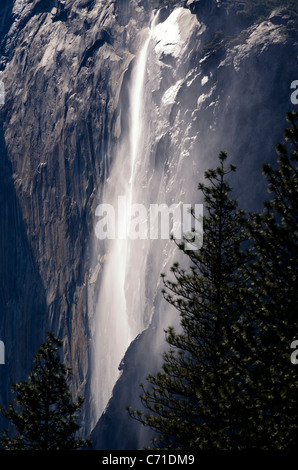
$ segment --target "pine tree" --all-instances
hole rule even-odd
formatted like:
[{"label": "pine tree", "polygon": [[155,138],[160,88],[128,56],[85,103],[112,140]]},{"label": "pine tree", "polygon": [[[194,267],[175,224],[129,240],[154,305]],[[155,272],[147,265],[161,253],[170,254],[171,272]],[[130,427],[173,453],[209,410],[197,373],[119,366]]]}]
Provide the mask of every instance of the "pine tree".
[{"label": "pine tree", "polygon": [[225,169],[226,154],[222,152],[219,157],[219,167],[204,174],[210,185],[198,184],[205,198],[204,235],[203,247],[196,251],[186,251],[184,242],[178,246],[190,260],[190,267],[188,271],[182,269],[177,262],[172,266],[173,282],[163,275],[165,287],[164,293],[165,299],[179,311],[181,320],[181,333],[177,333],[173,327],[167,330],[167,342],[170,346],[170,350],[164,354],[163,371],[147,377],[147,387],[142,385],[143,393],[141,400],[144,406],[151,413],[129,410],[130,415],[144,425],[149,426],[160,435],[154,442],[154,446],[161,449],[227,449],[240,447],[237,441],[239,434],[240,418],[243,414],[245,399],[245,375],[241,369],[241,355],[233,347],[230,341],[233,326],[240,318],[237,294],[243,287],[243,279],[240,273],[240,267],[245,261],[245,251],[241,248],[246,239],[244,212],[237,209],[237,201],[230,199],[229,195],[231,188],[226,180],[228,174],[235,171],[235,167],[231,165],[229,169]]},{"label": "pine tree", "polygon": [[82,406],[83,400],[80,396],[76,403],[72,402],[67,382],[71,370],[59,361],[59,349],[63,342],[55,337],[53,333],[48,333],[47,341],[43,343],[34,358],[34,366],[28,380],[13,384],[12,389],[16,394],[15,403],[10,403],[7,410],[2,410],[3,414],[16,428],[17,434],[10,438],[7,431],[0,442],[2,448],[12,450],[72,450],[89,445],[89,441],[75,438],[75,434],[79,429],[77,413]]},{"label": "pine tree", "polygon": [[[241,330],[246,330],[245,341],[242,334],[242,348],[249,350],[250,366],[247,370],[247,382],[248,392],[251,397],[250,417],[242,431],[247,440],[247,447],[268,450],[284,450],[298,448],[298,400],[297,396],[298,378],[298,368],[290,362],[291,351],[290,347],[293,340],[298,338],[298,284],[297,280],[298,258],[298,174],[297,170],[298,152],[298,131],[297,126],[298,112],[289,112],[286,117],[292,126],[284,131],[285,141],[277,145],[278,164],[275,169],[269,164],[263,165],[263,172],[266,177],[271,198],[264,203],[264,212],[260,214],[251,214],[248,229],[252,243],[250,251],[254,261],[245,267],[247,279],[251,286],[253,294],[248,302],[248,296],[242,304],[247,306],[246,327]],[[235,338],[239,337],[235,326]]]}]

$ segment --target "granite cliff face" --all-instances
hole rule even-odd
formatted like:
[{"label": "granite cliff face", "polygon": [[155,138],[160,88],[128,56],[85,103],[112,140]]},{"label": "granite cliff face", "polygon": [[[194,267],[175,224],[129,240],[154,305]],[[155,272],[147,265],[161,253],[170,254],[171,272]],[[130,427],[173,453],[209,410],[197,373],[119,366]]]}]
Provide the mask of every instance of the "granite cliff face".
[{"label": "granite cliff face", "polygon": [[[103,196],[107,180],[116,166],[120,170],[125,164],[125,154],[117,151],[130,133],[127,110],[131,105],[132,74],[158,3],[139,0],[18,0],[1,2],[0,11],[1,68],[0,77],[5,86],[5,105],[0,107],[0,221],[1,284],[0,297],[0,338],[6,345],[6,364],[0,366],[0,403],[8,402],[10,382],[24,378],[30,369],[32,357],[49,329],[64,339],[63,357],[73,370],[72,392],[86,397],[82,428],[87,435],[100,417],[94,413],[97,389],[91,383],[105,382],[105,376],[94,379],[95,333],[100,299],[99,295],[106,253],[95,235],[95,211]],[[195,201],[197,181],[215,161],[220,150],[226,150],[238,168],[237,178],[233,183],[243,207],[250,210],[255,209],[266,192],[260,168],[263,161],[275,160],[274,145],[281,137],[285,113],[290,107],[290,83],[297,78],[297,39],[293,22],[285,10],[275,10],[265,20],[241,19],[236,14],[238,2],[202,1],[174,2],[160,10],[148,49],[143,92],[143,170],[140,174],[138,192],[147,202]],[[139,383],[160,365],[160,353],[164,348],[162,330],[172,318],[160,295],[159,273],[167,267],[173,255],[171,247],[152,246],[147,249],[142,268],[146,312],[142,324],[120,366],[121,374],[105,412],[93,431],[94,447],[108,449],[141,447],[147,439],[143,429],[129,419],[124,408],[129,404],[139,408]],[[108,336],[111,348],[116,338]]]}]

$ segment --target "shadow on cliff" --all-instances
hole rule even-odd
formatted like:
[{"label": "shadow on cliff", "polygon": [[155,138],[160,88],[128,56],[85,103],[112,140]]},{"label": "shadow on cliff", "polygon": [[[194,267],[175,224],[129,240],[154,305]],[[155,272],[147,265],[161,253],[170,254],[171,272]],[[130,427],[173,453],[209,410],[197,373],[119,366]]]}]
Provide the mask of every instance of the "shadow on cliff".
[{"label": "shadow on cliff", "polygon": [[[12,1],[10,0],[3,0],[1,1],[0,12],[0,56],[4,56],[5,43],[3,41],[11,26],[13,21],[12,14],[12,10],[14,5]],[[0,66],[3,61],[1,59]]]},{"label": "shadow on cliff", "polygon": [[[11,398],[11,384],[27,377],[31,369],[33,356],[44,339],[46,320],[46,304],[45,291],[27,238],[26,229],[21,210],[15,190],[11,165],[7,154],[3,128],[2,112],[0,118],[0,249],[0,339],[5,343],[5,364],[0,365],[0,405],[6,405]],[[0,431],[8,426],[7,421],[0,416]]]}]

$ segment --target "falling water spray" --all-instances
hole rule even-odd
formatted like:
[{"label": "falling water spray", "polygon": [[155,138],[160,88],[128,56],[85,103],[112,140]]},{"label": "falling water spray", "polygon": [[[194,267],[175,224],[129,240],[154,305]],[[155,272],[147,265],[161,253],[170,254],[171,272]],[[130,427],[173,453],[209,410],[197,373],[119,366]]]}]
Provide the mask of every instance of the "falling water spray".
[{"label": "falling water spray", "polygon": [[[103,267],[100,289],[96,310],[93,366],[91,386],[94,409],[94,425],[106,407],[111,396],[113,388],[119,376],[118,367],[130,343],[145,328],[144,315],[146,299],[144,274],[146,261],[143,247],[137,246],[127,235],[110,241],[106,246],[106,260]],[[129,130],[126,141],[122,145],[116,157],[109,180],[104,189],[103,200],[116,207],[119,196],[125,196],[128,203],[128,209],[132,204],[135,196],[137,198],[138,186],[137,169],[141,162],[143,150],[143,136],[145,125],[143,113],[144,91],[149,45],[159,13],[156,13],[148,29],[147,38],[136,58],[130,82],[129,109],[128,121],[129,125]],[[119,229],[124,234],[130,214],[128,210],[118,215]]]}]

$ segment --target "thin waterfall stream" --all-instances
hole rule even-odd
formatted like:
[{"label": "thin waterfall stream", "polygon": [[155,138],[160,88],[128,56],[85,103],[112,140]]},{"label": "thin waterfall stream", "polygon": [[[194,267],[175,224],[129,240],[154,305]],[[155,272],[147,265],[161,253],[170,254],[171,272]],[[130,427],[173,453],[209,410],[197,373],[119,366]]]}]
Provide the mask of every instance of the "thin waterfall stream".
[{"label": "thin waterfall stream", "polygon": [[128,235],[131,216],[130,208],[142,190],[139,186],[138,170],[142,164],[143,144],[143,135],[145,127],[144,118],[144,88],[148,58],[148,49],[159,11],[157,12],[152,21],[145,41],[136,57],[130,80],[129,110],[120,110],[127,113],[129,132],[120,146],[108,180],[105,184],[102,201],[118,209],[116,239],[106,240],[106,260],[104,264],[98,300],[96,308],[93,375],[91,382],[95,423],[105,409],[111,396],[113,388],[119,376],[118,367],[129,345],[143,329],[147,326],[144,321],[144,314],[146,301],[145,288],[145,274],[146,256],[148,252],[149,240],[146,247],[138,240],[131,240]]}]

